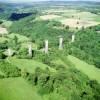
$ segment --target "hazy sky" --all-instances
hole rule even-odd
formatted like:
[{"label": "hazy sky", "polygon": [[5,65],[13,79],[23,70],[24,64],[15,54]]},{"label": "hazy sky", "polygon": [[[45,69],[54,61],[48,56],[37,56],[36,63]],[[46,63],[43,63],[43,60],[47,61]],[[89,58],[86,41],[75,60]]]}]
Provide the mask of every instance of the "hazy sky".
[{"label": "hazy sky", "polygon": [[0,0],[0,1],[5,2],[27,2],[40,1],[100,1],[100,0]]}]

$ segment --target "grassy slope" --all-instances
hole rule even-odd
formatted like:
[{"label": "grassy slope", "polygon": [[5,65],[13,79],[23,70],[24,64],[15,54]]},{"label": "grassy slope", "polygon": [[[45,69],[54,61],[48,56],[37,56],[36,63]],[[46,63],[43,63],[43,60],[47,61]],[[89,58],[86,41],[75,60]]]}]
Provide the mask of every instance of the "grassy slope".
[{"label": "grassy slope", "polygon": [[6,75],[1,71],[0,71],[0,75]]},{"label": "grassy slope", "polygon": [[51,62],[57,65],[62,65],[66,67],[68,67],[68,65],[66,65],[61,59],[57,59],[59,60],[55,60]]},{"label": "grassy slope", "polygon": [[90,65],[79,59],[70,55],[69,54],[68,58],[75,66],[76,68],[86,74],[90,79],[94,79],[98,81],[100,84],[100,69],[99,69],[92,65]]},{"label": "grassy slope", "polygon": [[48,67],[53,73],[55,70],[44,64],[36,61],[32,59],[33,60],[29,59],[30,60],[26,59],[21,59],[11,58],[10,61],[11,63],[18,66],[19,68],[24,69],[25,69],[31,73],[34,73],[35,69],[35,68],[39,67],[43,69],[44,69]]},{"label": "grassy slope", "polygon": [[40,96],[36,93],[37,92],[33,90],[35,89],[30,86],[32,85],[30,85],[26,82],[25,81],[23,78],[10,78],[6,79],[1,79],[0,82],[0,100],[42,100]]}]

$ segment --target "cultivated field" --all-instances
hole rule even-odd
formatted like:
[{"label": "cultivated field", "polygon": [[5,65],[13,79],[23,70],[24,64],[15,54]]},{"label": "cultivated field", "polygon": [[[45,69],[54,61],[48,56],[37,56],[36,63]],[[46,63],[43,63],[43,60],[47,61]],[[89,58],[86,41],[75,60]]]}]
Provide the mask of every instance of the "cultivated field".
[{"label": "cultivated field", "polygon": [[52,15],[46,15],[40,16],[40,19],[45,20],[51,20],[56,19],[61,17],[62,16],[54,15],[50,14]]},{"label": "cultivated field", "polygon": [[56,14],[54,13],[60,13],[58,14],[64,13],[73,14],[71,13],[81,12],[79,10],[69,9],[64,9],[60,8],[58,9],[54,9],[44,10],[43,13],[48,13],[48,14],[52,13]]},{"label": "cultivated field", "polygon": [[69,27],[76,28],[76,27],[81,28],[84,26],[85,28],[91,26],[93,26],[98,24],[100,24],[94,21],[90,21],[82,20],[71,18],[66,18],[68,19],[61,20],[61,23],[67,26],[68,24]]},{"label": "cultivated field", "polygon": [[67,9],[69,10],[57,9],[51,9],[49,10],[44,10],[43,13],[45,15],[40,16],[40,19],[45,20],[55,20],[60,22],[64,25],[67,26],[67,25],[71,28],[76,28],[76,27],[80,29],[80,28],[84,26],[85,27],[94,26],[100,24],[100,18],[99,20],[100,16],[89,12],[82,12],[78,10],[72,10],[74,9],[71,10]]}]

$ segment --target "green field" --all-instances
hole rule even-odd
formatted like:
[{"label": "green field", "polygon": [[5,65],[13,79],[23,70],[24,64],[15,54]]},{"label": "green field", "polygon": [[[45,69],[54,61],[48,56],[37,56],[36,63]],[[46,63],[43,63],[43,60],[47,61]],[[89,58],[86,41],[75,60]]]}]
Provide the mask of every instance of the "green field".
[{"label": "green field", "polygon": [[49,71],[55,72],[55,70],[54,69],[49,67],[49,66],[42,63],[34,60],[33,59],[27,60],[29,59],[21,59],[12,58],[10,59],[10,63],[11,63],[15,65],[21,69],[26,69],[28,72],[33,73],[34,73],[36,68],[39,67],[43,69],[48,68],[51,70]]},{"label": "green field", "polygon": [[35,89],[30,85],[22,78],[10,78],[6,79],[0,79],[0,100],[42,100],[40,96],[37,94],[36,89]]},{"label": "green field", "polygon": [[97,80],[100,84],[100,69],[99,69],[92,65],[90,65],[83,61],[77,58],[70,55],[69,54],[68,58],[75,66],[77,69],[81,71],[85,74],[91,79]]}]

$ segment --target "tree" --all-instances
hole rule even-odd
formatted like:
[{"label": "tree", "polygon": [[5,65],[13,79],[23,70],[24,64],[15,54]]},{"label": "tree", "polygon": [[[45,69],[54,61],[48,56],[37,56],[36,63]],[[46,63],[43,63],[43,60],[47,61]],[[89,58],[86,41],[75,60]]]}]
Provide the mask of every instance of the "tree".
[{"label": "tree", "polygon": [[0,20],[0,24],[4,23],[2,22],[4,21]]},{"label": "tree", "polygon": [[21,76],[25,78],[29,75],[28,74],[27,69],[23,68],[25,69],[21,69]]},{"label": "tree", "polygon": [[69,30],[69,25],[68,26],[67,24],[66,29]]},{"label": "tree", "polygon": [[0,51],[0,59],[5,59],[7,56],[2,53],[4,52]]},{"label": "tree", "polygon": [[15,43],[16,46],[18,43],[18,37],[15,35],[13,39]]}]

